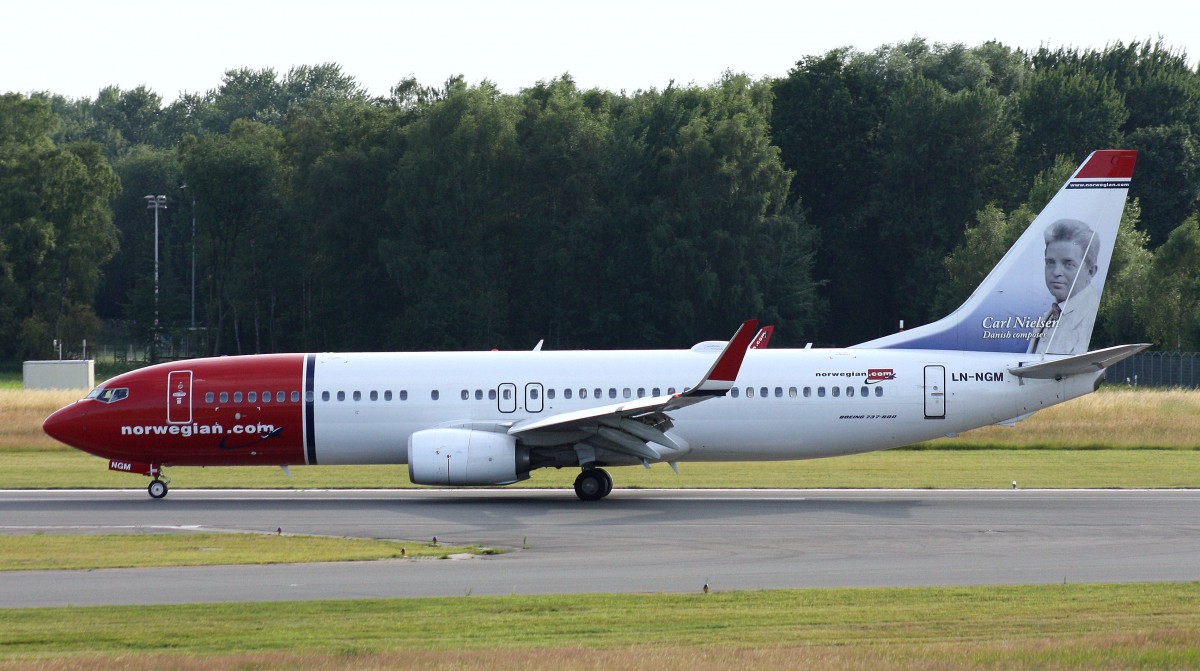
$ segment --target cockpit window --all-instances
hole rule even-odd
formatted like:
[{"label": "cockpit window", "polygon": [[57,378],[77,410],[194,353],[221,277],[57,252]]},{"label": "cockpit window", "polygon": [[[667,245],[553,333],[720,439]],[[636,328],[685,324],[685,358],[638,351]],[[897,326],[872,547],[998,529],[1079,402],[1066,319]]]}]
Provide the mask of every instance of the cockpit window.
[{"label": "cockpit window", "polygon": [[128,397],[129,388],[101,388],[99,387],[92,390],[86,398],[96,400],[103,403],[115,403]]}]

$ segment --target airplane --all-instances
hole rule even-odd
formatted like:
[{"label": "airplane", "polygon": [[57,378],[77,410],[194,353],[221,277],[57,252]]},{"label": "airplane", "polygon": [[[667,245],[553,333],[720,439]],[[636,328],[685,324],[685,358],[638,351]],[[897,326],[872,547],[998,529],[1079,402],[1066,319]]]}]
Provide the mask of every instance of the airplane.
[{"label": "airplane", "polygon": [[425,352],[270,354],[196,359],[159,364],[116,376],[44,420],[44,432],[63,443],[109,460],[109,469],[152,477],[147,491],[155,500],[168,494],[165,466],[274,465],[407,464],[412,483],[443,487],[508,485],[528,478],[536,468],[580,468],[573,487],[580,500],[602,500],[614,487],[606,467],[679,463],[816,459],[893,448],[994,424],[1012,424],[1044,408],[1090,393],[1102,383],[1105,368],[1148,347],[1144,343],[1087,351],[1136,158],[1134,150],[1100,150],[1088,157],[960,308],[938,321],[847,348],[753,349],[752,340],[765,341],[754,319],[744,322],[729,341],[708,341],[686,350]]}]

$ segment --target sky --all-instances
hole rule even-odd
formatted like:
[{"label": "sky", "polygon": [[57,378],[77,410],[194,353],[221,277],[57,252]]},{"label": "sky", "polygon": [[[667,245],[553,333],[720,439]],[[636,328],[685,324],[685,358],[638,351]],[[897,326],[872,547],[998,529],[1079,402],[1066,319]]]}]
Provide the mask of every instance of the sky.
[{"label": "sky", "polygon": [[785,76],[799,59],[847,46],[865,52],[920,36],[931,43],[977,45],[993,39],[1013,48],[1102,48],[1112,43],[1161,40],[1173,50],[1186,52],[1193,68],[1200,56],[1200,4],[1193,0],[1148,2],[999,0],[991,2],[924,0],[787,1],[741,0],[668,2],[620,0],[585,2],[529,0],[435,2],[341,0],[280,2],[216,0],[194,3],[135,0],[35,2],[16,0],[0,11],[0,92],[47,91],[73,98],[91,98],[110,84],[126,90],[145,85],[169,102],[186,92],[201,93],[219,87],[224,71],[235,68],[272,68],[281,76],[294,66],[336,62],[372,95],[387,95],[393,85],[410,75],[426,86],[439,86],[452,76],[462,74],[471,85],[487,79],[510,94],[568,72],[580,87],[624,91],[716,82],[726,69],[760,78]]}]

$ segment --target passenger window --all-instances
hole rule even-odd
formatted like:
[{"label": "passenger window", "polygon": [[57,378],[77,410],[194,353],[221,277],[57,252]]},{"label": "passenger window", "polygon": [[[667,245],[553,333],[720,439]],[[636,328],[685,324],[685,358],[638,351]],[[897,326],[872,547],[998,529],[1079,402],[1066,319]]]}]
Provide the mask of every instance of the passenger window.
[{"label": "passenger window", "polygon": [[822,398],[826,396],[826,391],[824,387],[822,386],[823,387],[818,387],[817,392],[818,397]]},{"label": "passenger window", "polygon": [[271,392],[266,391],[262,393],[262,403],[271,403]]},{"label": "passenger window", "polygon": [[408,397],[408,395],[407,390],[401,390],[399,393],[399,399],[402,401],[406,401]]},{"label": "passenger window", "polygon": [[369,393],[369,397],[370,401],[378,401],[379,396],[377,391],[373,390]]},{"label": "passenger window", "polygon": [[300,395],[299,391],[292,391],[290,394],[290,399],[292,403],[298,403],[300,399]]},{"label": "passenger window", "polygon": [[883,394],[883,388],[880,386],[876,386],[874,391],[874,395],[877,397],[881,397]]},{"label": "passenger window", "polygon": [[783,390],[782,387],[776,387],[774,391],[775,397],[778,398],[782,398],[783,394]]},{"label": "passenger window", "polygon": [[862,386],[860,392],[861,396],[865,398],[869,396],[869,391],[868,387],[864,386]]},{"label": "passenger window", "polygon": [[597,399],[599,399],[603,397],[602,389],[598,388],[596,388],[592,391],[594,391],[593,397]]},{"label": "passenger window", "polygon": [[440,396],[440,391],[438,390],[432,390],[431,393],[431,400],[435,401],[439,400]]},{"label": "passenger window", "polygon": [[337,401],[341,402],[345,401],[346,396],[344,391],[338,391],[337,394]]},{"label": "passenger window", "polygon": [[243,394],[242,392],[234,392],[233,397],[233,403],[242,403]]},{"label": "passenger window", "polygon": [[552,388],[547,390],[547,398],[551,400],[555,399],[555,390]]},{"label": "passenger window", "polygon": [[276,402],[283,403],[286,399],[286,395],[284,391],[276,391]]},{"label": "passenger window", "polygon": [[539,394],[537,388],[530,388],[528,391],[529,395],[532,400],[536,400],[539,398]]},{"label": "passenger window", "polygon": [[838,387],[835,387],[831,388],[831,393],[834,398],[839,397],[840,393],[840,388]]},{"label": "passenger window", "polygon": [[257,392],[252,391],[247,393],[247,401],[250,403],[257,403]]},{"label": "passenger window", "polygon": [[361,400],[361,396],[362,398],[361,392],[357,390],[353,392],[353,401],[357,402]]},{"label": "passenger window", "polygon": [[673,395],[676,393],[676,389],[673,387],[668,387],[667,392],[668,395]]},{"label": "passenger window", "polygon": [[630,388],[623,388],[622,393],[623,398],[628,399],[632,397],[632,393]]},{"label": "passenger window", "polygon": [[384,402],[388,402],[392,401],[393,397],[393,394],[391,390],[385,390],[384,395]]},{"label": "passenger window", "polygon": [[215,393],[210,391],[206,393],[205,398],[205,402],[210,404],[215,401]]},{"label": "passenger window", "polygon": [[497,393],[495,389],[489,389],[488,392],[488,396],[489,400],[496,400],[497,396]]},{"label": "passenger window", "polygon": [[305,397],[306,403],[314,403],[314,392],[311,390],[307,390],[305,393]]},{"label": "passenger window", "polygon": [[730,395],[734,398],[738,398],[740,395],[739,390],[740,389],[736,387],[732,387],[730,390]]},{"label": "passenger window", "polygon": [[655,397],[660,396],[660,388],[656,387],[652,389],[652,395]]},{"label": "passenger window", "polygon": [[847,387],[846,390],[846,396],[849,397],[853,397],[854,395],[854,388],[852,387]]},{"label": "passenger window", "polygon": [[609,388],[609,398],[614,400],[617,396],[617,390],[614,388]]},{"label": "passenger window", "polygon": [[221,404],[227,403],[229,399],[229,393],[224,391],[220,392],[219,399]]},{"label": "passenger window", "polygon": [[753,387],[747,387],[746,390],[746,397],[749,398],[753,398],[755,395],[755,391]]},{"label": "passenger window", "polygon": [[792,398],[796,398],[798,395],[798,391],[796,387],[790,387],[789,390],[789,397]]},{"label": "passenger window", "polygon": [[768,396],[769,391],[767,387],[761,387],[760,390],[760,396],[763,398],[767,398]]},{"label": "passenger window", "polygon": [[330,399],[330,392],[328,391],[323,391],[322,393],[322,397],[321,397],[323,402],[328,402]]},{"label": "passenger window", "polygon": [[566,388],[565,390],[564,388],[564,398],[567,399],[571,399],[572,397],[572,391],[570,388]]},{"label": "passenger window", "polygon": [[807,386],[803,388],[803,395],[806,399],[807,398],[811,397],[812,390],[811,387]]},{"label": "passenger window", "polygon": [[637,398],[641,398],[645,397],[646,393],[644,388],[638,388],[637,391]]},{"label": "passenger window", "polygon": [[588,398],[588,390],[585,388],[581,388],[579,391],[579,397],[580,399],[584,399]]},{"label": "passenger window", "polygon": [[461,400],[465,401],[469,400],[470,396],[469,390],[465,389],[461,390],[460,396]]},{"label": "passenger window", "polygon": [[512,399],[512,392],[510,388],[506,387],[501,393],[503,400],[507,401]]}]

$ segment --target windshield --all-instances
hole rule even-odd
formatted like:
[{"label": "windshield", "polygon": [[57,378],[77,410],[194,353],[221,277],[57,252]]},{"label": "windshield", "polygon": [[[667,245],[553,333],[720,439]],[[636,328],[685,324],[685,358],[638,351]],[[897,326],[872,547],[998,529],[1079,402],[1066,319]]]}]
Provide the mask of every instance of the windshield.
[{"label": "windshield", "polygon": [[90,392],[86,397],[86,399],[96,400],[105,403],[113,403],[124,399],[128,397],[128,388],[113,388],[97,387]]}]

